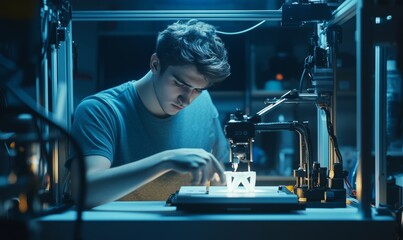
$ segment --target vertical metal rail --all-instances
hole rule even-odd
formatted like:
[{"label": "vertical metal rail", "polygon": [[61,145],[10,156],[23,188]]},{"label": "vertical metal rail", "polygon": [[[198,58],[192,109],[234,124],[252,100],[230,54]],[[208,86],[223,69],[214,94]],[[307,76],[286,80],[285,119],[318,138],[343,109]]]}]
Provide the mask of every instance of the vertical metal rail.
[{"label": "vertical metal rail", "polygon": [[41,64],[41,71],[42,71],[40,76],[36,78],[36,102],[38,107],[43,108],[44,112],[49,115],[49,111],[48,90],[48,59],[46,55],[46,53],[43,57]]},{"label": "vertical metal rail", "polygon": [[[387,88],[386,69],[386,59],[385,48],[376,44],[375,49],[375,117],[375,130],[374,135],[375,139],[375,206],[380,208],[380,204],[387,204],[386,177],[386,155],[387,150],[386,137],[386,92]],[[378,17],[376,20],[376,24],[380,24],[382,20]]]},{"label": "vertical metal rail", "polygon": [[39,95],[37,95],[37,102],[40,107],[44,107],[43,108],[48,115],[49,113],[49,96],[48,91],[49,93],[48,78],[48,58],[45,53],[42,62],[42,79],[38,79],[39,83]]},{"label": "vertical metal rail", "polygon": [[330,145],[329,136],[327,131],[326,120],[326,115],[325,111],[319,108],[317,108],[317,137],[318,145],[324,146],[328,146],[327,147],[318,147],[317,151],[317,159],[321,166],[330,169],[329,163],[330,153],[331,152],[329,147]]},{"label": "vertical metal rail", "polygon": [[[47,54],[44,54],[42,61],[42,70],[41,68],[42,73],[38,79],[37,77],[37,84],[36,88],[37,92],[36,97],[37,107],[43,109],[45,114],[48,116],[50,111],[49,102],[49,85],[48,83],[49,79],[48,70],[48,66],[49,62]],[[48,124],[44,124],[43,122],[39,122],[40,126],[42,129],[41,135],[42,134],[41,138],[48,139],[50,131]],[[48,162],[42,162],[41,166],[41,177],[45,177],[42,174],[48,174],[51,170]],[[44,147],[41,148],[40,151],[46,151],[48,154],[49,150],[50,144],[48,140],[44,140]],[[41,156],[47,156],[47,153],[41,153]],[[49,161],[49,159],[45,159],[45,161]],[[53,183],[50,181],[50,185]],[[52,188],[49,189],[52,191]]]},{"label": "vertical metal rail", "polygon": [[371,190],[372,168],[372,154],[371,154],[373,143],[373,122],[374,112],[373,107],[374,103],[372,99],[373,89],[374,82],[371,75],[371,53],[373,53],[371,40],[371,19],[369,15],[370,2],[363,0],[357,1],[356,14],[356,39],[357,81],[357,142],[358,160],[359,162],[357,172],[357,197],[360,202],[360,211],[363,218],[366,219],[371,218],[371,210],[370,205],[372,188]]},{"label": "vertical metal rail", "polygon": [[[65,96],[63,97],[64,90],[66,85],[67,73],[67,64],[66,52],[67,50],[65,41],[60,41],[58,46],[57,61],[58,70],[57,71],[57,80],[56,93],[54,97],[55,98],[54,105],[55,113],[55,117],[60,120],[61,124],[63,122],[62,119],[67,119],[64,103],[59,99],[64,99],[65,102]],[[54,147],[54,162],[57,162],[58,166],[61,166],[62,166],[60,159],[62,158],[60,151],[63,147],[60,143],[62,142],[57,142]],[[57,176],[56,188],[60,190],[60,185],[59,172],[61,171],[61,167],[59,169],[55,169]],[[59,202],[61,198],[60,194],[56,196]],[[60,31],[64,29],[59,29]]]},{"label": "vertical metal rail", "polygon": [[[334,29],[332,30],[331,31],[331,40],[332,44],[329,44],[330,52],[330,66],[333,70],[333,88],[332,95],[330,101],[330,119],[331,123],[332,121],[334,134],[337,136],[337,98],[338,91],[337,82],[337,73],[336,69],[337,65],[337,53],[336,51],[338,46],[337,45],[337,38],[338,38],[337,34]],[[330,144],[329,148],[330,154],[330,161],[332,167],[335,162],[337,162],[336,159],[336,153],[334,144],[330,141],[329,140]]]},{"label": "vertical metal rail", "polygon": [[[64,126],[69,132],[71,128],[71,121],[74,109],[73,104],[73,95],[74,97],[73,88],[73,69],[72,36],[71,20],[68,26],[59,28],[59,31],[65,31],[65,40],[60,42],[58,48],[54,61],[58,69],[55,73],[55,79],[52,98],[54,102],[53,106],[54,108],[55,116]],[[60,141],[55,144],[53,151],[53,161],[55,166],[57,166],[54,173],[55,177],[55,192],[56,204],[60,202],[61,198],[60,191],[61,193],[61,183],[66,179],[61,179],[65,170],[60,166],[63,166],[68,157],[68,143],[64,141]]]},{"label": "vertical metal rail", "polygon": [[[51,65],[51,80],[50,85],[51,93],[52,111],[54,114],[57,110],[55,104],[57,102],[58,70],[58,60],[57,62],[58,54],[58,50],[56,45],[52,44],[50,47]],[[55,205],[59,205],[60,201],[59,186],[59,166],[58,161],[59,163],[58,152],[58,144],[56,140],[52,145],[51,152],[52,170],[51,168],[52,174],[52,181],[51,179],[52,185],[51,187],[52,191],[52,195]]]},{"label": "vertical metal rail", "polygon": [[[58,112],[57,116],[64,124],[65,128],[69,131],[71,130],[72,116],[74,111],[73,74],[73,69],[72,30],[72,23],[71,21],[65,29],[65,35],[66,37],[64,42],[62,42],[62,48],[61,55],[58,59],[63,62],[59,64],[63,66],[63,70],[59,75],[58,85],[57,92],[57,100],[55,103],[56,111]],[[64,166],[65,162],[68,157],[68,148],[69,150],[68,142],[64,141],[58,143],[57,147],[58,163],[59,166]],[[66,180],[60,176],[64,176],[64,168],[59,167],[59,183],[62,183]],[[60,187],[63,187],[59,184],[59,191],[61,191]]]},{"label": "vertical metal rail", "polygon": [[74,100],[73,95],[74,97],[73,86],[73,49],[72,28],[72,22],[71,20],[69,24],[67,27],[66,42],[67,66],[67,76],[66,83],[67,89],[66,87],[67,104],[66,108],[67,114],[66,123],[66,127],[70,132],[72,122],[72,118],[74,111]]},{"label": "vertical metal rail", "polygon": [[[333,160],[334,155],[332,149],[333,149],[332,144],[330,140],[330,136],[327,129],[327,117],[325,111],[317,107],[317,132],[318,146],[317,155],[318,161],[322,167],[326,167],[330,170]],[[323,24],[317,24],[317,28],[316,31],[318,35],[318,44],[320,48],[327,49],[328,47],[328,41],[326,33],[323,32]],[[333,109],[331,101],[329,108]]]},{"label": "vertical metal rail", "polygon": [[255,71],[255,63],[256,49],[254,45],[249,46],[251,47],[245,46],[245,52],[247,48],[248,49],[250,53],[245,56],[248,56],[248,62],[251,63],[247,65],[247,78],[245,82],[245,98],[244,96],[245,102],[245,113],[247,114],[251,114],[252,110],[252,103],[251,98],[252,100],[252,94],[254,87],[255,86],[252,86],[255,81],[252,79],[254,79],[256,74]]}]

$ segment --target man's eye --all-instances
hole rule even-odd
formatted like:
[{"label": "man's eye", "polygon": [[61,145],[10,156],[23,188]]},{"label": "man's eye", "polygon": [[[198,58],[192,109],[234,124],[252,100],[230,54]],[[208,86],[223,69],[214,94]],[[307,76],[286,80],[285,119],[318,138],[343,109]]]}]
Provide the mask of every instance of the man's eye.
[{"label": "man's eye", "polygon": [[199,94],[203,92],[203,89],[194,89],[198,94],[199,92]]},{"label": "man's eye", "polygon": [[185,85],[177,81],[174,81],[175,85],[180,86],[178,87],[182,87]]}]

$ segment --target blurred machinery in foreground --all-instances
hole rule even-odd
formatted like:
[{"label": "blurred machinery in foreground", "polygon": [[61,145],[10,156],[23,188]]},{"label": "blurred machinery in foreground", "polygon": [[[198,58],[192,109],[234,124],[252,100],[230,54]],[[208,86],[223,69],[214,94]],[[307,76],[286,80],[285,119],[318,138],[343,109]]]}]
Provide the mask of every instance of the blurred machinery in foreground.
[{"label": "blurred machinery in foreground", "polygon": [[61,197],[62,188],[61,175],[64,169],[59,158],[66,159],[67,145],[71,139],[67,129],[70,121],[69,110],[68,83],[71,77],[62,66],[71,58],[65,40],[68,36],[71,16],[71,8],[69,0],[39,1],[16,0],[18,1],[1,1],[0,6],[0,206],[1,234],[12,239],[28,239],[31,229],[29,220],[41,216],[65,210],[71,207],[71,204],[64,202]]},{"label": "blurred machinery in foreground", "polygon": [[41,62],[41,49],[42,45],[40,7],[39,1],[7,1],[0,4],[1,13],[0,26],[0,95],[1,102],[0,111],[0,165],[1,188],[0,203],[0,217],[29,213],[38,207],[36,193],[41,184],[41,180],[46,180],[46,166],[40,148],[40,138],[37,131],[34,118],[29,110],[17,102],[7,86],[29,87],[35,84]]}]

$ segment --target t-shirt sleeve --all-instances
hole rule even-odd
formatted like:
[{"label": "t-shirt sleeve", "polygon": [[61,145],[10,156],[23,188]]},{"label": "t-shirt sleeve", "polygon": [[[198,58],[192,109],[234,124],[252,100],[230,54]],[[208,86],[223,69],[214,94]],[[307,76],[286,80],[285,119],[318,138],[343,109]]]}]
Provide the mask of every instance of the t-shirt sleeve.
[{"label": "t-shirt sleeve", "polygon": [[[114,134],[116,131],[116,121],[113,109],[105,103],[97,99],[87,99],[80,103],[75,110],[71,133],[72,137],[77,141],[82,151],[84,156],[97,155],[103,156],[112,161],[113,161],[113,157],[115,137]],[[69,160],[75,157],[75,150],[71,149]]]}]

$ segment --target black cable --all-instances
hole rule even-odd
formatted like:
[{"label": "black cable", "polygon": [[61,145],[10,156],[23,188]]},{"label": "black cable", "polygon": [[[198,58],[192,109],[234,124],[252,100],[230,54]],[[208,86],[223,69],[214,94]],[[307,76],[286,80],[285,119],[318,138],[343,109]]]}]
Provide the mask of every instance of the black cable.
[{"label": "black cable", "polygon": [[301,75],[299,86],[299,93],[302,93],[303,84],[306,77],[308,77],[311,81],[312,79],[312,74],[311,69],[313,57],[314,56],[310,55],[306,57],[304,61],[304,69]]},{"label": "black cable", "polygon": [[31,110],[34,115],[43,120],[50,125],[60,130],[70,141],[77,154],[77,159],[79,163],[80,189],[77,204],[77,218],[75,222],[74,235],[74,239],[81,240],[81,232],[82,214],[84,207],[86,191],[87,191],[85,167],[85,163],[81,147],[71,134],[53,117],[51,113],[47,114],[40,108],[33,104],[35,101],[28,95],[18,87],[14,86],[10,83],[5,83],[6,86],[14,96],[18,99],[27,107]]},{"label": "black cable", "polygon": [[46,142],[43,137],[41,131],[41,129],[38,122],[37,121],[34,125],[36,130],[39,142],[40,150],[40,164],[42,164],[43,160],[50,159],[48,152],[49,149],[46,148]]},{"label": "black cable", "polygon": [[302,93],[303,82],[304,82],[306,72],[306,68],[304,68],[304,69],[301,76],[299,86],[299,93]]},{"label": "black cable", "polygon": [[333,125],[330,120],[330,111],[325,107],[320,108],[325,111],[326,117],[327,127],[328,133],[332,142],[333,146],[340,164],[343,164],[343,161],[342,156],[340,152],[337,139],[334,133],[334,130]]}]

